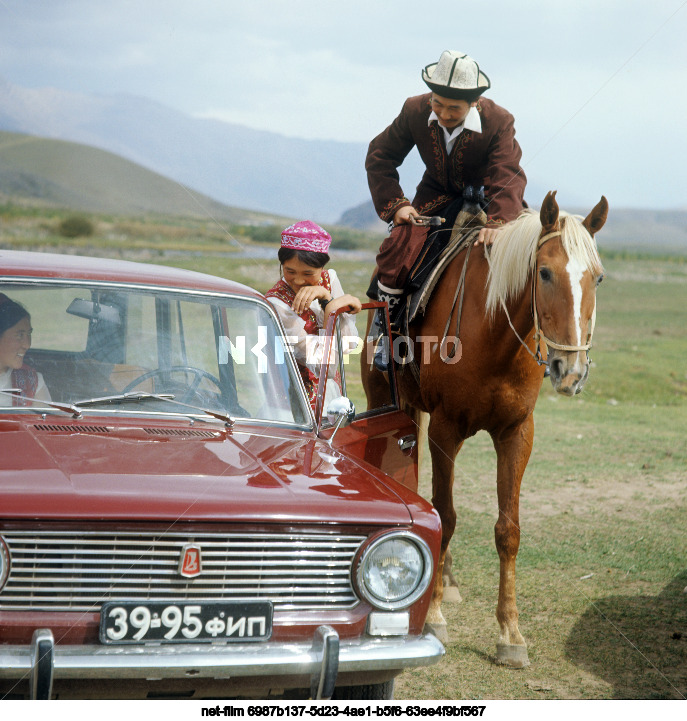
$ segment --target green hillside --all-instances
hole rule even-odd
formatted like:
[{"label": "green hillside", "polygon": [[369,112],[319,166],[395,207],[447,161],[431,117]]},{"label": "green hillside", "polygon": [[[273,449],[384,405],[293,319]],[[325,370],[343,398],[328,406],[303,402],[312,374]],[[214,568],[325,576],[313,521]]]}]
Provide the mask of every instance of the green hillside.
[{"label": "green hillside", "polygon": [[0,201],[21,201],[39,205],[46,205],[87,212],[127,215],[153,214],[183,216],[214,217],[234,222],[257,222],[274,219],[265,214],[228,207],[145,168],[111,153],[80,144],[0,131]]},{"label": "green hillside", "polygon": [[[259,226],[266,225],[282,226],[295,220],[261,212],[226,206],[161,175],[112,153],[81,144],[0,131],[0,205],[30,206],[126,217],[150,215],[160,217],[185,217],[253,227],[251,234],[257,242],[278,242],[278,236]],[[687,210],[622,209],[616,207],[612,204],[608,221],[599,237],[599,246],[605,254],[629,253],[633,254],[687,256]],[[384,235],[384,224],[377,219],[371,203],[367,202],[345,212],[338,224],[327,224],[328,229],[336,234],[335,243],[339,249],[359,249],[376,250]],[[257,237],[267,232],[270,238]]]}]

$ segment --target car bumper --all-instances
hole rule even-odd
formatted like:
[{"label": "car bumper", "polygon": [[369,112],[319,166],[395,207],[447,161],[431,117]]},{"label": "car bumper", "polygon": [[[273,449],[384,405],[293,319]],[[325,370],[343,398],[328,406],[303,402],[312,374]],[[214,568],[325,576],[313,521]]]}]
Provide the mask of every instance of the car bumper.
[{"label": "car bumper", "polygon": [[32,698],[50,698],[53,679],[160,679],[201,678],[224,679],[271,677],[309,677],[313,698],[330,698],[338,675],[358,672],[393,671],[436,663],[444,654],[444,646],[432,635],[375,638],[367,637],[342,641],[331,627],[323,626],[318,628],[311,643],[237,643],[221,645],[152,645],[130,646],[82,645],[55,645],[50,630],[44,629],[36,632],[31,646],[0,646],[0,679],[16,679],[30,677]]}]

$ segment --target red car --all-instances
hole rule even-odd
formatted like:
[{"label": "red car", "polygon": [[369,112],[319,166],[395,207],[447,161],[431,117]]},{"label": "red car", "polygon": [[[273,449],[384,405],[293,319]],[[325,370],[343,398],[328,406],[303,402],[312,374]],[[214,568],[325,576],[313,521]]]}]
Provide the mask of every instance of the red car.
[{"label": "red car", "polygon": [[[415,429],[397,405],[392,372],[389,402],[370,410],[359,397],[357,412],[346,397],[363,393],[348,364],[338,361],[338,372],[322,373],[317,412],[313,412],[277,317],[263,297],[245,286],[199,273],[130,262],[0,250],[0,698],[218,698],[391,698],[394,677],[407,668],[437,662],[445,651],[435,637],[423,632],[440,540],[440,520],[430,504],[417,495]],[[336,399],[324,410],[325,383],[336,383]]]}]

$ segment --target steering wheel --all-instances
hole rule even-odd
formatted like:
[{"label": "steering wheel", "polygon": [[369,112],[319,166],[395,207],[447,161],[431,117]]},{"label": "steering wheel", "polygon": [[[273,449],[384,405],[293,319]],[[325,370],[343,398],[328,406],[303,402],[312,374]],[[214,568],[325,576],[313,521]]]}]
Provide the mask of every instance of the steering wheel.
[{"label": "steering wheel", "polygon": [[198,403],[205,403],[207,399],[202,392],[196,390],[204,378],[212,382],[217,388],[220,396],[222,392],[220,381],[207,371],[191,366],[172,366],[168,368],[157,368],[142,374],[127,385],[121,392],[128,393],[147,380],[157,378],[164,380],[165,376],[176,373],[192,374],[194,378],[190,385],[172,381],[167,379],[163,388],[157,389],[157,383],[154,383],[156,393],[168,392],[181,395],[175,400],[190,404],[194,399]]}]

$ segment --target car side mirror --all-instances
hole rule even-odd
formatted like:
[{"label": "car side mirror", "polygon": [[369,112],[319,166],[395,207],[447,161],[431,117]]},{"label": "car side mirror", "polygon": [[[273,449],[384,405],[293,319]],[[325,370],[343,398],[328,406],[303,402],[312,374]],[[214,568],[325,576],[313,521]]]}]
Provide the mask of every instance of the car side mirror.
[{"label": "car side mirror", "polygon": [[352,422],[355,416],[355,406],[347,397],[341,396],[332,400],[327,407],[327,417],[330,423],[334,424],[334,430],[328,442],[332,445],[333,440],[340,427],[347,425]]}]

